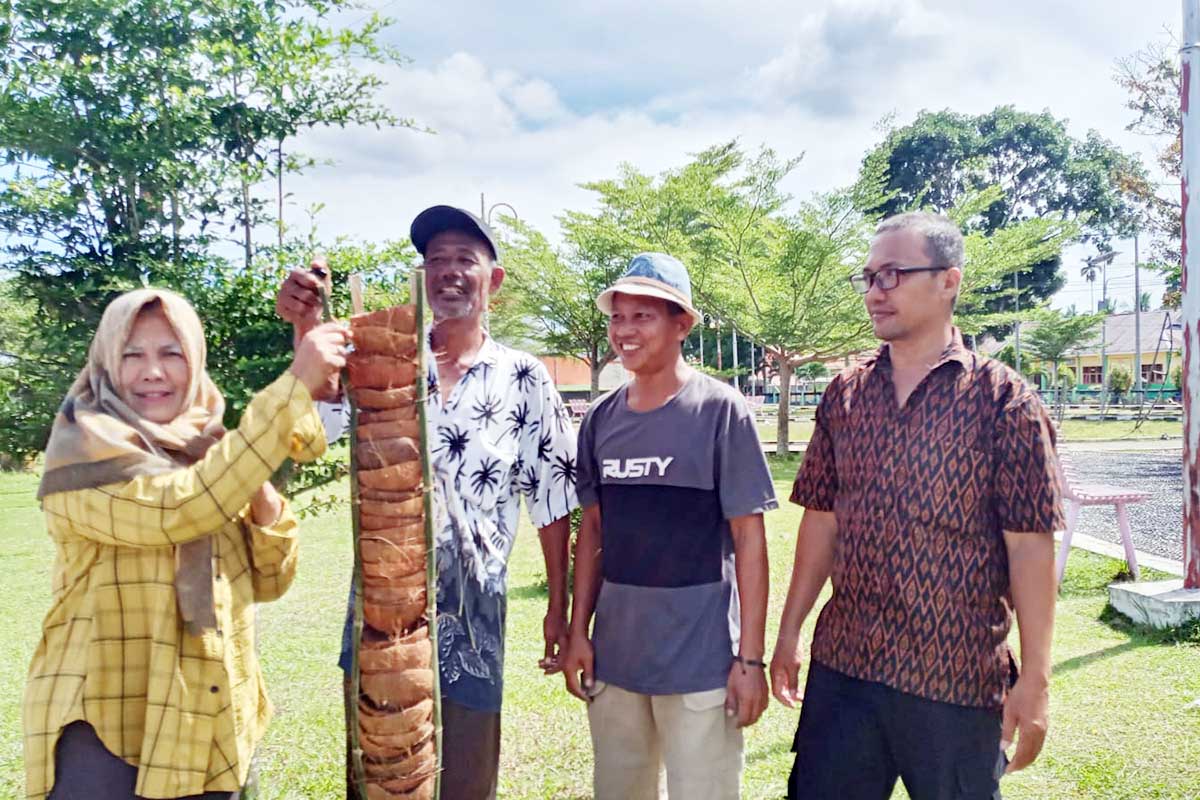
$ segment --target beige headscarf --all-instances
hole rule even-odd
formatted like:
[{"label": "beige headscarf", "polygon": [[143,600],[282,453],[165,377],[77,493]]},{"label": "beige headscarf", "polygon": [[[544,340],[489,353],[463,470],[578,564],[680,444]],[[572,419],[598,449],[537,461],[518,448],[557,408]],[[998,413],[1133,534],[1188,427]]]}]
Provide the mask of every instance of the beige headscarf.
[{"label": "beige headscarf", "polygon": [[[53,493],[89,488],[125,481],[135,476],[169,472],[197,461],[223,434],[224,398],[206,373],[206,349],[201,321],[188,301],[173,292],[160,289],[140,289],[121,295],[107,306],[89,350],[88,361],[72,385],[55,418],[45,456],[45,469],[38,491],[38,499]],[[159,305],[178,338],[188,364],[189,378],[182,412],[168,424],[158,424],[136,414],[118,394],[117,385],[122,354],[139,313],[154,302]],[[216,627],[212,590],[212,536],[205,536],[176,547],[176,589],[179,611],[190,633]]]}]

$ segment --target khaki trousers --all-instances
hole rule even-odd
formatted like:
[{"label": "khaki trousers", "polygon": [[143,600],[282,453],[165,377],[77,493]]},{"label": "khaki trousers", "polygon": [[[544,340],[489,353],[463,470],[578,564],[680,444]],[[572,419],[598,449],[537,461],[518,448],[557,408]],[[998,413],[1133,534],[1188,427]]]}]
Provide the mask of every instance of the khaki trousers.
[{"label": "khaki trousers", "polygon": [[642,695],[596,680],[588,710],[594,754],[594,797],[599,800],[737,800],[743,764],[743,737],[734,720],[725,716],[725,688],[680,695]]}]

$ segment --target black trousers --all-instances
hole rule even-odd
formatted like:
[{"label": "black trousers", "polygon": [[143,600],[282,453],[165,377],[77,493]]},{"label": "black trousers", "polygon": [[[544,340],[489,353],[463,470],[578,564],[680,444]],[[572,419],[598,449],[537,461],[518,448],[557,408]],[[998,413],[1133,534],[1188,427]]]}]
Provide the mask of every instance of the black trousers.
[{"label": "black trousers", "polygon": [[[66,726],[59,737],[56,747],[55,782],[47,800],[140,800],[135,791],[137,768],[107,750],[89,723],[76,721]],[[178,800],[237,800],[240,792],[207,792]]]},{"label": "black trousers", "polygon": [[810,666],[800,719],[793,746],[796,757],[788,785],[788,800],[888,800],[899,777],[913,800],[1001,800],[999,781],[1007,762],[1000,748],[1001,712],[937,702],[902,693],[881,684],[851,678],[814,662]]}]

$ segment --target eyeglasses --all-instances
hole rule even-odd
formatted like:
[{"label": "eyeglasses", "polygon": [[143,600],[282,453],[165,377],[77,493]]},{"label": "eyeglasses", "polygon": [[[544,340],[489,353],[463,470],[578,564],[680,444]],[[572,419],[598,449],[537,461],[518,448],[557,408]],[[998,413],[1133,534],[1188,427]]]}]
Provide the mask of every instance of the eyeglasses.
[{"label": "eyeglasses", "polygon": [[864,271],[850,276],[850,283],[857,292],[864,295],[868,293],[872,286],[878,286],[881,290],[886,291],[896,288],[902,274],[922,272],[935,272],[947,270],[948,266],[915,266],[905,267],[886,267],[874,272],[868,272]]}]

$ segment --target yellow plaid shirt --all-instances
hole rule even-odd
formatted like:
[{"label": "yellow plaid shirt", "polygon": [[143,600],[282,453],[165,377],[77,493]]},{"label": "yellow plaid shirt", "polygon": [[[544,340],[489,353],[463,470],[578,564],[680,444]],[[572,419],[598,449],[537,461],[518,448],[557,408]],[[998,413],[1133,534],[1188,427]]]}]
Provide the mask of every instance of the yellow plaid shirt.
[{"label": "yellow plaid shirt", "polygon": [[[285,458],[309,461],[325,452],[325,434],[308,391],[288,372],[252,399],[241,421],[195,465],[162,475],[140,476],[126,483],[47,495],[42,502],[49,533],[56,546],[52,601],[30,669],[23,710],[27,798],[43,798],[54,781],[54,749],[63,726],[81,719],[91,724],[107,749],[138,768],[136,794],[149,798],[176,798],[211,791],[237,791],[245,781],[253,751],[271,715],[256,654],[253,603],[274,600],[287,590],[296,572],[296,520],[287,507],[276,524],[264,527],[251,523],[247,503]],[[199,637],[186,634],[176,609],[174,545],[204,535],[214,535],[214,596],[218,628]]]}]

